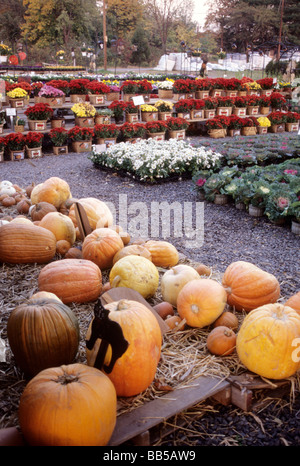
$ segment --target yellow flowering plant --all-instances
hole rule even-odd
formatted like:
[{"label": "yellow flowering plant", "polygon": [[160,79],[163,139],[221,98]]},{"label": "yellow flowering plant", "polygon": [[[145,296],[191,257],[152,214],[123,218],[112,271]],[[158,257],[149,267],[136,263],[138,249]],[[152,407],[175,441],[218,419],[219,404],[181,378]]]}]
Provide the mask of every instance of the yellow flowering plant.
[{"label": "yellow flowering plant", "polygon": [[267,127],[271,126],[271,124],[270,120],[266,117],[260,117],[258,118],[257,119],[257,120],[259,124],[259,126],[263,127]]},{"label": "yellow flowering plant", "polygon": [[157,111],[164,112],[168,112],[172,111],[174,104],[171,102],[162,100],[158,100],[155,104],[155,107],[159,110]]},{"label": "yellow flowering plant", "polygon": [[60,50],[56,52],[56,56],[59,57],[64,56],[65,52],[64,50]]},{"label": "yellow flowering plant", "polygon": [[260,84],[255,81],[251,82],[246,82],[245,85],[248,90],[260,90],[262,89]]},{"label": "yellow flowering plant", "polygon": [[12,53],[12,49],[8,46],[4,44],[0,44],[0,55],[3,56],[7,56],[11,54]]},{"label": "yellow flowering plant", "polygon": [[142,105],[141,106],[141,111],[144,112],[158,112],[158,108],[152,105],[144,104]]},{"label": "yellow flowering plant", "polygon": [[9,98],[15,99],[20,98],[27,98],[28,95],[27,91],[19,87],[18,87],[14,89],[6,93]]},{"label": "yellow flowering plant", "polygon": [[94,117],[96,114],[96,110],[94,106],[88,102],[84,102],[86,103],[77,103],[73,105],[71,109],[75,114],[78,117]]}]

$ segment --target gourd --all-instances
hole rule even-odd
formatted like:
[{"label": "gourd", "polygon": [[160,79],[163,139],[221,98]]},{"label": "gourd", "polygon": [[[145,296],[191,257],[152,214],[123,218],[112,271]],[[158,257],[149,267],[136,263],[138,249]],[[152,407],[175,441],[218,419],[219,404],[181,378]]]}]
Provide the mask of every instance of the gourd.
[{"label": "gourd", "polygon": [[220,316],[224,309],[226,304],[226,293],[221,284],[214,280],[210,279],[197,279],[191,281],[184,285],[178,295],[177,302],[177,310],[180,317],[186,320],[188,326],[202,328],[211,324]]},{"label": "gourd", "polygon": [[299,292],[293,295],[285,302],[285,306],[288,306],[292,308],[298,312],[299,315],[300,313],[300,290]]},{"label": "gourd", "polygon": [[244,309],[247,312],[265,304],[274,303],[277,301],[280,296],[280,286],[278,281],[275,276],[263,270],[251,263],[243,261],[238,261],[230,264],[225,271],[222,281],[223,286],[227,293],[227,300],[229,305],[240,311]]},{"label": "gourd", "polygon": [[31,192],[31,203],[36,204],[40,202],[47,202],[53,205],[58,209],[61,204],[71,197],[71,192],[68,183],[64,180],[58,177],[51,177],[44,182],[39,184],[35,186]]},{"label": "gourd", "polygon": [[53,293],[48,292],[40,291],[35,293],[28,299],[31,300],[38,298],[51,299],[55,299],[61,302],[63,302]]},{"label": "gourd", "polygon": [[178,294],[185,284],[192,280],[200,279],[200,276],[196,270],[192,267],[188,265],[183,264],[179,264],[166,271],[163,275],[161,279],[161,291],[163,299],[171,304],[176,307]]},{"label": "gourd", "polygon": [[300,315],[293,309],[279,303],[270,303],[252,310],[244,319],[237,335],[236,347],[238,356],[243,365],[249,370],[263,377],[278,380],[287,378],[295,374],[300,367],[299,351],[295,345],[299,339],[300,335]]},{"label": "gourd", "polygon": [[235,332],[231,329],[225,326],[218,326],[211,331],[208,336],[206,342],[208,351],[214,355],[225,356],[229,355],[234,352],[236,343],[236,336]]},{"label": "gourd", "polygon": [[134,245],[130,245],[126,246],[117,252],[113,258],[113,264],[114,264],[120,259],[129,255],[136,255],[144,257],[150,260],[152,259],[150,251],[145,247],[141,245],[137,245],[133,244]]},{"label": "gourd", "polygon": [[51,262],[41,269],[38,278],[38,286],[40,291],[45,291],[53,293],[61,299],[65,303],[72,303],[70,302],[82,303],[94,301],[99,297],[102,289],[102,275],[98,266],[90,261],[82,259],[62,259],[62,260]]},{"label": "gourd", "polygon": [[[124,337],[129,344],[127,349],[123,354],[116,362],[111,373],[107,374],[114,385],[118,396],[133,396],[142,392],[151,384],[154,379],[160,357],[162,338],[161,331],[157,319],[147,307],[140,302],[125,299],[110,303],[105,306],[109,311],[109,319],[117,323],[121,326]],[[86,350],[87,360],[88,365],[94,365],[101,342],[98,338],[92,350]],[[109,347],[110,351],[107,352],[107,357],[106,364],[109,364],[111,352],[111,347]],[[91,321],[86,337],[88,341],[91,334]]]},{"label": "gourd", "polygon": [[114,386],[107,376],[97,369],[77,363],[46,369],[42,371],[29,381],[20,398],[19,413],[19,421],[22,432],[27,443],[32,446],[105,446],[108,442],[116,425],[116,392]]},{"label": "gourd", "polygon": [[48,202],[39,202],[39,203],[32,205],[29,209],[29,213],[33,221],[40,221],[44,216],[50,212],[57,212],[57,211],[56,207]]},{"label": "gourd", "polygon": [[77,318],[71,309],[56,299],[42,298],[32,298],[26,302],[19,304],[10,314],[7,325],[7,331],[9,344],[14,355],[16,363],[27,376],[32,377],[40,371],[46,368],[62,364],[67,364],[71,363],[77,354],[79,342],[79,326]]},{"label": "gourd", "polygon": [[122,240],[117,232],[108,228],[98,228],[88,235],[85,238],[82,245],[82,254],[84,259],[90,260],[99,266],[100,269],[107,269],[112,267],[113,263],[113,258],[117,252],[124,248],[124,245]]},{"label": "gourd", "polygon": [[131,255],[118,260],[111,269],[109,275],[109,280],[112,288],[119,287],[124,287],[133,289],[141,294],[146,299],[154,296],[158,288],[159,282],[159,275],[157,267],[149,260],[141,256]]},{"label": "gourd", "polygon": [[150,251],[153,263],[157,266],[162,267],[172,267],[178,264],[179,258],[179,254],[176,248],[170,243],[166,241],[160,241],[150,240],[145,242],[144,246]]},{"label": "gourd", "polygon": [[64,240],[69,242],[71,247],[73,245],[76,239],[76,234],[74,225],[71,219],[67,216],[59,212],[48,212],[41,220],[39,226],[45,228],[50,231],[52,231],[56,238],[56,241]]},{"label": "gourd", "polygon": [[235,330],[238,328],[239,322],[237,316],[232,312],[228,311],[224,311],[216,321],[214,322],[213,327],[224,326],[232,329]]},{"label": "gourd", "polygon": [[[89,223],[92,229],[108,227],[113,224],[113,216],[111,211],[105,202],[95,198],[90,197],[77,200],[82,206],[86,212]],[[69,212],[69,216],[72,220],[76,228],[78,226],[75,212],[75,208],[74,203],[70,208]]]},{"label": "gourd", "polygon": [[18,223],[18,224],[10,222],[10,223],[1,227],[0,232],[0,261],[14,264],[21,263],[36,263],[40,264],[48,262],[53,258],[56,252],[56,238],[52,232],[41,227],[32,224]]}]

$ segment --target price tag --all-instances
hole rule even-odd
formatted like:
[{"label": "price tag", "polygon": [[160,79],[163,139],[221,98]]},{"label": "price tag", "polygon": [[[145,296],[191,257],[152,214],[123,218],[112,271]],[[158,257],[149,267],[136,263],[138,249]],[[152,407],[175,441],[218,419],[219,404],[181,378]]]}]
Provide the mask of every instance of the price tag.
[{"label": "price tag", "polygon": [[140,96],[138,96],[132,97],[132,100],[135,106],[143,105],[145,103],[144,98],[141,94]]},{"label": "price tag", "polygon": [[16,108],[7,108],[6,111],[6,115],[9,116],[16,116]]},{"label": "price tag", "polygon": [[107,151],[106,150],[106,144],[95,144],[94,146],[95,152],[99,153]]}]

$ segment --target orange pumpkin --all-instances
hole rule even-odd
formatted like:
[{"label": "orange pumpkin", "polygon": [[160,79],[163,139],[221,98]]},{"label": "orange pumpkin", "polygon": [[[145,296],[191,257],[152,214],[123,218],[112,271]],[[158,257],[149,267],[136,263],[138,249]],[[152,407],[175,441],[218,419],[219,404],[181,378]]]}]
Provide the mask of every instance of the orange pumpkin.
[{"label": "orange pumpkin", "polygon": [[55,236],[57,241],[64,240],[69,242],[71,247],[73,245],[76,239],[76,234],[74,225],[71,219],[67,216],[59,212],[50,212],[43,217],[40,222],[39,226],[45,228],[50,231],[52,231]]},{"label": "orange pumpkin", "polygon": [[211,331],[208,336],[206,342],[208,351],[214,355],[225,356],[229,355],[234,352],[236,344],[236,335],[233,330],[225,326],[218,326]]},{"label": "orange pumpkin", "polygon": [[65,258],[74,259],[82,259],[82,250],[77,247],[71,247],[67,252],[65,255]]},{"label": "orange pumpkin", "polygon": [[64,259],[52,262],[46,265],[40,272],[38,278],[38,286],[40,291],[45,291],[53,293],[61,299],[65,303],[69,303],[73,302],[82,303],[94,301],[98,298],[101,293],[102,287],[102,275],[98,266],[90,261],[82,259]]},{"label": "orange pumpkin", "polygon": [[69,250],[71,246],[71,245],[68,241],[64,240],[58,240],[56,244],[56,252],[61,255],[65,255]]},{"label": "orange pumpkin", "polygon": [[[116,322],[121,326],[124,337],[129,344],[127,350],[123,354],[116,362],[111,373],[107,374],[114,385],[118,396],[133,396],[142,392],[151,384],[154,379],[160,357],[162,338],[160,327],[156,318],[148,308],[139,302],[130,300],[122,300],[110,303],[105,306],[109,311],[109,319]],[[95,344],[93,349],[86,352],[88,365],[94,366],[101,341],[99,338]],[[86,339],[89,340],[91,333],[91,323],[87,333]],[[109,363],[111,351],[110,345],[107,354],[108,360],[105,364]]]},{"label": "orange pumpkin", "polygon": [[79,343],[79,326],[77,318],[70,308],[56,299],[42,298],[33,298],[19,305],[10,314],[7,325],[7,331],[9,344],[14,355],[16,363],[27,376],[33,376],[43,369],[62,364],[68,364],[72,362],[76,355]]},{"label": "orange pumpkin", "polygon": [[190,281],[184,285],[178,295],[177,302],[177,310],[180,317],[186,320],[188,326],[201,328],[211,324],[220,316],[224,309],[226,304],[226,293],[223,287],[217,281],[210,279],[196,279]]},{"label": "orange pumpkin", "polygon": [[0,262],[4,262],[16,264],[19,263],[38,263],[40,264],[48,262],[53,258],[56,252],[56,238],[52,232],[42,227],[27,223],[10,223],[0,227]]},{"label": "orange pumpkin", "polygon": [[55,206],[47,202],[40,202],[36,204],[31,206],[29,210],[29,214],[30,214],[33,221],[40,221],[44,216],[50,212],[57,212],[57,210]]},{"label": "orange pumpkin", "polygon": [[51,177],[44,182],[39,184],[35,186],[31,192],[31,200],[32,204],[36,204],[40,202],[47,202],[53,205],[58,209],[62,203],[71,197],[70,187],[66,181],[58,177]]},{"label": "orange pumpkin", "polygon": [[27,384],[20,398],[19,413],[19,421],[22,432],[28,444],[34,446],[105,446],[108,442],[116,425],[116,393],[113,385],[107,376],[97,369],[81,364],[71,364],[46,369],[39,373]]},{"label": "orange pumpkin", "polygon": [[244,309],[247,312],[265,304],[274,303],[277,301],[280,296],[280,286],[278,281],[275,276],[263,270],[251,263],[242,261],[238,261],[230,264],[224,272],[222,283],[227,293],[227,300],[229,305],[240,311]]},{"label": "orange pumpkin", "polygon": [[292,296],[285,302],[285,306],[288,306],[292,308],[297,311],[300,315],[300,290],[299,292]]},{"label": "orange pumpkin", "polygon": [[213,327],[224,326],[232,329],[235,330],[238,328],[239,322],[237,316],[231,312],[227,311],[224,311],[216,321],[214,322]]},{"label": "orange pumpkin", "polygon": [[[94,198],[83,198],[78,200],[84,209],[87,215],[88,220],[92,230],[99,228],[108,227],[113,224],[113,217],[112,213],[107,205],[102,201],[98,199]],[[75,211],[75,205],[71,205],[69,212],[69,216],[72,220],[76,228],[77,226],[77,221]]]},{"label": "orange pumpkin", "polygon": [[85,238],[82,245],[82,252],[83,258],[91,261],[98,265],[100,269],[107,269],[113,266],[113,258],[117,252],[124,248],[124,245],[122,240],[117,232],[111,229],[107,228],[98,228],[88,235]]},{"label": "orange pumpkin", "polygon": [[160,241],[150,240],[143,245],[151,252],[152,261],[156,266],[163,267],[172,267],[178,264],[179,258],[179,254],[176,248],[170,243],[166,241]]},{"label": "orange pumpkin", "polygon": [[141,245],[137,245],[133,244],[133,245],[126,246],[120,250],[116,253],[113,259],[113,264],[115,264],[120,259],[129,255],[136,255],[144,257],[150,260],[151,260],[151,254],[149,250],[145,247]]},{"label": "orange pumpkin", "polygon": [[243,321],[237,336],[236,346],[238,357],[247,369],[263,377],[274,379],[284,379],[293,375],[300,369],[299,347],[300,329],[300,315],[293,309],[278,303],[271,303],[257,308],[253,310],[247,315]]}]

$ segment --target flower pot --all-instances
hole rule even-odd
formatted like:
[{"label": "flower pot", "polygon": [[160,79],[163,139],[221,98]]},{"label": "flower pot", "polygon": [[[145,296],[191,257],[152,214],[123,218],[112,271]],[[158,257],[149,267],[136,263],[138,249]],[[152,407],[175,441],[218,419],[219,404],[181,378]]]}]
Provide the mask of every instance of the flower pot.
[{"label": "flower pot", "polygon": [[30,132],[31,131],[42,131],[46,130],[47,120],[28,120],[28,124]]},{"label": "flower pot", "polygon": [[134,144],[141,138],[132,137],[134,138],[125,138],[125,142],[128,142],[132,144]]},{"label": "flower pot", "polygon": [[107,148],[115,144],[116,144],[116,138],[112,138],[106,137],[108,138],[98,138],[96,139],[96,143],[100,145],[105,144],[106,148]]},{"label": "flower pot", "polygon": [[158,112],[158,119],[161,121],[166,121],[170,118],[172,117],[172,113],[170,112]]},{"label": "flower pot", "polygon": [[300,232],[300,223],[293,220],[291,222],[291,230],[294,234],[298,234],[299,236]]},{"label": "flower pot", "polygon": [[173,97],[173,90],[171,89],[158,89],[158,95],[159,99],[172,99]]},{"label": "flower pot", "polygon": [[92,105],[100,105],[104,103],[105,101],[105,95],[103,94],[90,94],[88,95],[89,101]]},{"label": "flower pot", "polygon": [[71,94],[70,97],[70,102],[73,103],[84,103],[86,100],[86,95],[84,94]]},{"label": "flower pot", "polygon": [[151,138],[157,141],[161,141],[165,140],[165,132],[160,132],[162,133],[147,133],[149,138]]},{"label": "flower pot", "polygon": [[173,99],[174,101],[178,101],[181,100],[186,99],[186,94],[182,93],[174,93],[173,95]]},{"label": "flower pot", "polygon": [[4,151],[1,151],[0,154],[0,163],[3,162],[4,162]]},{"label": "flower pot", "polygon": [[284,225],[286,222],[286,218],[284,217],[280,218],[279,218],[275,220],[270,220],[271,223],[275,225],[280,226]]},{"label": "flower pot", "polygon": [[195,92],[190,92],[185,94],[185,99],[194,99],[195,97]]},{"label": "flower pot", "polygon": [[259,113],[263,115],[266,115],[270,113],[270,109],[267,105],[267,107],[260,107],[259,109]]},{"label": "flower pot", "polygon": [[247,96],[247,90],[239,90],[238,92],[238,96]]},{"label": "flower pot", "polygon": [[204,117],[208,119],[213,118],[214,118],[216,113],[216,109],[205,109],[204,112]]},{"label": "flower pot", "polygon": [[237,97],[238,93],[238,91],[236,90],[225,90],[225,96],[230,97]]},{"label": "flower pot", "polygon": [[180,111],[177,115],[178,118],[182,118],[188,120],[191,118],[190,112],[186,113],[180,113]]},{"label": "flower pot", "polygon": [[205,191],[203,190],[201,190],[197,192],[197,199],[200,201],[204,201],[205,199]]},{"label": "flower pot", "polygon": [[159,120],[158,119],[158,112],[141,112],[142,121],[146,122],[153,121]]},{"label": "flower pot", "polygon": [[95,124],[94,119],[93,117],[75,117],[75,125],[79,126],[80,127],[94,127]]},{"label": "flower pot", "polygon": [[185,130],[169,130],[168,132],[169,138],[174,139],[172,138],[176,139],[181,140],[185,139]]},{"label": "flower pot", "polygon": [[257,130],[258,134],[267,134],[268,132],[268,127],[264,126],[263,128],[263,126],[259,126],[258,128],[257,126]]},{"label": "flower pot", "polygon": [[247,114],[250,115],[258,115],[259,113],[259,106],[248,106],[247,109]]},{"label": "flower pot", "polygon": [[221,89],[213,89],[210,91],[210,95],[213,97],[219,97],[223,96],[223,90]]},{"label": "flower pot", "polygon": [[247,95],[255,95],[259,96],[260,95],[260,91],[256,90],[248,90],[247,93]]},{"label": "flower pot", "polygon": [[264,213],[264,209],[260,207],[252,206],[254,205],[249,204],[249,209],[248,211],[250,216],[255,217],[262,217]]},{"label": "flower pot", "polygon": [[123,100],[124,102],[128,102],[133,99],[131,98],[133,97],[137,94],[128,94],[124,93],[123,96]]},{"label": "flower pot", "polygon": [[284,132],[285,130],[285,125],[283,122],[282,124],[279,124],[271,125],[270,130],[272,133],[277,133]]},{"label": "flower pot", "polygon": [[116,101],[114,100],[118,101],[120,96],[119,92],[110,92],[112,93],[108,93],[104,96],[106,97],[106,101]]},{"label": "flower pot", "polygon": [[217,107],[216,112],[217,115],[225,116],[229,116],[233,113],[232,112],[233,107]]},{"label": "flower pot", "polygon": [[51,107],[62,107],[64,101],[63,97],[39,97],[39,99],[38,103],[43,103],[47,104]]},{"label": "flower pot", "polygon": [[68,154],[68,146],[66,145],[62,146],[53,146],[53,154],[56,155]]},{"label": "flower pot", "polygon": [[261,90],[261,95],[269,96],[273,93],[273,89],[265,89]]},{"label": "flower pot", "polygon": [[246,205],[242,202],[236,202],[235,205],[236,209],[239,210],[243,211],[246,210]]},{"label": "flower pot", "polygon": [[26,152],[27,158],[31,159],[36,158],[38,158],[42,156],[42,148],[41,146],[37,148],[28,148],[26,145]]},{"label": "flower pot", "polygon": [[299,122],[295,123],[285,123],[285,130],[289,132],[297,132],[299,129]]},{"label": "flower pot", "polygon": [[23,98],[18,98],[14,99],[9,99],[9,105],[13,108],[24,108],[25,104],[25,99]]},{"label": "flower pot", "polygon": [[190,116],[192,120],[203,119],[203,111],[202,109],[196,110],[198,109],[193,109],[192,111],[191,109]]},{"label": "flower pot", "polygon": [[245,107],[233,107],[233,109],[232,113],[237,116],[246,116],[247,112],[247,108]]},{"label": "flower pot", "polygon": [[210,129],[212,130],[208,130],[208,135],[213,138],[224,138],[226,135],[226,129]]},{"label": "flower pot", "polygon": [[241,134],[244,136],[252,136],[257,134],[257,130],[256,127],[245,127],[241,128]]},{"label": "flower pot", "polygon": [[210,91],[208,90],[204,90],[202,91],[196,91],[195,94],[195,98],[198,99],[204,99],[209,98]]},{"label": "flower pot", "polygon": [[63,118],[61,119],[53,119],[50,121],[51,127],[52,130],[54,128],[65,127],[65,119]]},{"label": "flower pot", "polygon": [[228,195],[224,194],[216,194],[214,198],[214,203],[220,205],[224,205],[228,203]]},{"label": "flower pot", "polygon": [[24,132],[25,127],[23,126],[25,125],[15,125],[14,128],[14,132],[18,132],[20,133]]},{"label": "flower pot", "polygon": [[77,153],[86,152],[91,151],[92,142],[91,140],[88,140],[84,141],[72,141],[72,150]]},{"label": "flower pot", "polygon": [[139,122],[139,117],[138,113],[125,113],[125,118],[126,122],[133,123],[135,123]]},{"label": "flower pot", "polygon": [[18,150],[9,150],[9,153],[11,161],[15,161],[22,160],[25,158],[25,149],[22,149]]},{"label": "flower pot", "polygon": [[111,117],[107,115],[96,115],[95,118],[95,125],[102,124],[111,124]]},{"label": "flower pot", "polygon": [[233,137],[242,135],[241,134],[241,130],[240,128],[237,128],[233,129],[228,129],[228,136]]}]

